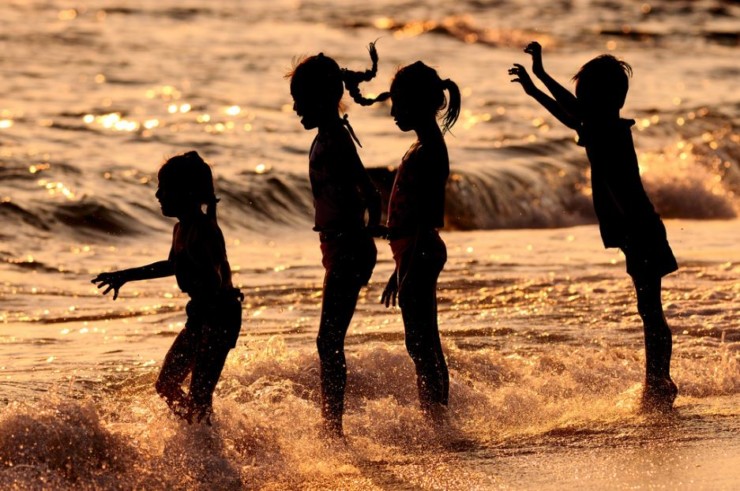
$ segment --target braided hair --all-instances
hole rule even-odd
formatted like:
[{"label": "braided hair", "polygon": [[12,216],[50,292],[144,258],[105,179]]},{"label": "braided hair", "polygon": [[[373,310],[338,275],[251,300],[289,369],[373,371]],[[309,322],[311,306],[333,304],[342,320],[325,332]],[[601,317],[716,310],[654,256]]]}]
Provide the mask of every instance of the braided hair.
[{"label": "braided hair", "polygon": [[371,42],[368,47],[372,64],[371,68],[361,72],[353,71],[346,68],[341,68],[335,60],[321,53],[304,59],[286,76],[290,79],[291,94],[294,98],[309,97],[326,103],[339,105],[345,88],[356,103],[365,106],[388,99],[389,95],[384,94],[374,99],[363,97],[359,87],[360,83],[372,80],[377,74],[378,53],[375,47],[375,42]]},{"label": "braided hair", "polygon": [[377,102],[380,102],[388,99],[391,94],[384,93],[373,99],[367,98],[362,95],[359,88],[360,83],[372,80],[377,74],[378,54],[375,45],[377,41],[369,43],[368,49],[372,63],[372,67],[364,72],[358,72],[349,70],[345,68],[341,69],[343,79],[345,86],[355,102],[363,106],[369,106]]}]

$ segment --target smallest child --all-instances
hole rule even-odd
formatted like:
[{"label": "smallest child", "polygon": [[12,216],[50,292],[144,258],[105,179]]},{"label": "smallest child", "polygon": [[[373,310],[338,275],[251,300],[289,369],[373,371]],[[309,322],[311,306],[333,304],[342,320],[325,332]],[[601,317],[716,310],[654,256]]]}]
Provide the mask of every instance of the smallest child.
[{"label": "smallest child", "polygon": [[670,362],[672,351],[671,331],[664,316],[661,300],[661,277],[677,270],[678,266],[667,240],[665,227],[644,190],[641,180],[631,130],[636,121],[620,118],[620,111],[624,104],[632,71],[630,65],[610,55],[601,55],[587,62],[573,78],[576,82],[575,96],[552,78],[543,68],[541,46],[534,41],[523,50],[532,56],[534,74],[545,84],[552,97],[537,88],[524,67],[518,64],[509,69],[509,74],[515,77],[512,81],[520,83],[526,93],[536,100],[561,122],[578,133],[578,145],[585,147],[591,167],[592,192],[594,208],[599,222],[601,237],[606,248],[617,247],[625,253],[627,273],[632,277],[636,291],[638,312],[643,322],[646,355],[645,380],[641,404],[643,410],[669,411],[679,391],[670,376]]},{"label": "smallest child", "polygon": [[[112,290],[114,301],[118,296],[119,290],[126,282],[165,277],[174,275],[181,290],[191,297],[186,307],[187,321],[166,356],[155,387],[159,395],[163,397],[174,414],[191,423],[204,421],[209,424],[212,411],[212,396],[230,349],[235,347],[241,326],[241,309],[242,293],[233,286],[223,235],[216,218],[216,202],[211,168],[194,150],[171,158],[159,169],[157,195],[163,216],[178,218],[174,228],[172,244],[168,259],[140,267],[100,274],[92,280],[105,295]],[[190,373],[190,390],[186,395],[181,385]]]}]

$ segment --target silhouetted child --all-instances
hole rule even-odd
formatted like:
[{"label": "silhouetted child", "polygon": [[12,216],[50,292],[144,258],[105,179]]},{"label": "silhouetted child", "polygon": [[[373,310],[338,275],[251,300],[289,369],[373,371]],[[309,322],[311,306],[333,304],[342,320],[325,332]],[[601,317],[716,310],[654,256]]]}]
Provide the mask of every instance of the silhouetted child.
[{"label": "silhouetted child", "polygon": [[344,340],[355,309],[360,290],[370,279],[376,261],[377,251],[372,236],[384,233],[380,226],[380,196],[363,166],[353,141],[356,137],[346,117],[340,118],[341,101],[345,87],[357,103],[368,105],[374,101],[363,98],[359,90],[359,83],[372,79],[377,71],[377,56],[374,45],[369,46],[373,67],[365,72],[356,72],[341,68],[333,59],[322,54],[305,58],[290,74],[290,89],[294,102],[294,109],[306,130],[318,130],[309,153],[309,174],[315,206],[315,229],[319,234],[325,276],[323,284],[322,308],[317,343],[320,360],[322,408],[324,430],[327,436],[341,437],[343,432],[342,422],[346,376],[346,362],[344,352]]},{"label": "silhouetted child", "polygon": [[[453,126],[459,116],[461,105],[460,93],[457,85],[449,79],[442,80],[435,70],[418,61],[397,71],[391,85],[392,115],[397,126],[404,132],[415,131],[417,139],[404,156],[398,169],[390,196],[388,215],[389,240],[396,266],[382,295],[381,303],[395,305],[397,296],[404,323],[406,347],[415,365],[419,398],[422,411],[434,421],[442,421],[448,403],[449,377],[438,329],[436,288],[439,275],[447,259],[446,247],[438,232],[444,225],[446,183],[449,173],[449,158],[443,134]],[[437,122],[437,115],[445,108],[441,130]],[[449,102],[445,96],[445,89],[449,94]]]},{"label": "silhouetted child", "polygon": [[[212,395],[221,373],[229,350],[235,347],[241,325],[241,292],[233,286],[230,267],[227,258],[224,238],[216,219],[216,202],[211,168],[195,151],[170,158],[160,169],[158,175],[159,184],[156,194],[163,215],[178,218],[174,228],[172,245],[168,259],[140,267],[108,273],[102,273],[92,280],[106,294],[113,289],[115,300],[121,287],[128,282],[175,275],[179,288],[190,296],[186,309],[187,321],[166,356],[156,384],[156,390],[165,400],[174,413],[189,422],[205,420],[209,425],[212,408]],[[189,373],[191,377],[189,393],[185,393],[181,386]]]},{"label": "silhouetted child", "polygon": [[524,67],[516,63],[508,72],[515,77],[512,81],[520,83],[526,92],[541,104],[562,123],[578,132],[579,144],[585,147],[590,162],[594,208],[599,222],[604,247],[619,247],[625,254],[627,271],[632,278],[636,289],[638,310],[644,324],[646,356],[646,372],[642,403],[643,410],[670,410],[677,393],[677,388],[670,376],[670,363],[672,347],[671,332],[664,317],[661,301],[661,278],[679,268],[667,240],[665,227],[645,192],[639,175],[638,164],[630,129],[634,122],[620,117],[628,89],[628,79],[632,71],[628,64],[609,55],[601,55],[586,63],[574,77],[576,84],[575,96],[549,76],[543,68],[540,44],[532,42],[525,49],[533,58],[533,72],[547,87],[554,99],[536,88]]}]

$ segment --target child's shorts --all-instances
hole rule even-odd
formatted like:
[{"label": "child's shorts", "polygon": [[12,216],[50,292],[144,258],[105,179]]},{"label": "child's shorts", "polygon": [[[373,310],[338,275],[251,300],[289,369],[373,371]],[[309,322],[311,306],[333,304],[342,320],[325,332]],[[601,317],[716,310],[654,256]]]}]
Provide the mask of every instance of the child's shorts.
[{"label": "child's shorts", "polygon": [[216,344],[228,349],[234,348],[238,339],[242,323],[242,306],[243,294],[235,288],[221,293],[213,299],[193,299],[186,305],[187,321],[185,327],[190,331],[199,334],[211,344]]},{"label": "child's shorts", "polygon": [[377,249],[373,238],[364,230],[345,232],[330,234],[324,233],[320,235],[321,240],[322,262],[327,274],[338,278],[357,281],[361,285],[366,285],[371,277],[377,258]]},{"label": "child's shorts", "polygon": [[643,231],[628,238],[622,249],[626,258],[626,268],[629,275],[635,280],[661,278],[677,270],[678,264],[667,240],[665,227],[659,220],[654,228],[653,226],[650,231]]},{"label": "child's shorts", "polygon": [[447,249],[437,230],[432,229],[427,232],[418,236],[405,237],[397,238],[390,240],[390,245],[396,265],[398,271],[406,271],[406,264],[412,263],[416,269],[417,268],[435,276],[441,272],[447,260]]}]

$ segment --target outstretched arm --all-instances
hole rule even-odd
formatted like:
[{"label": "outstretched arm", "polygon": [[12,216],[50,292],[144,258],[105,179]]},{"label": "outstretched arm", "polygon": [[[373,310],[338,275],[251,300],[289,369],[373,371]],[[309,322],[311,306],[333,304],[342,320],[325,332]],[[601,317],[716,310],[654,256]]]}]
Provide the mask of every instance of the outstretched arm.
[{"label": "outstretched arm", "polygon": [[520,83],[527,94],[535,99],[563,124],[572,129],[577,130],[580,125],[580,121],[564,109],[560,103],[537,88],[534,84],[526,70],[521,64],[515,64],[509,70],[509,74],[516,77],[510,81]]},{"label": "outstretched arm", "polygon": [[100,274],[90,281],[97,285],[98,289],[106,287],[103,293],[104,295],[113,290],[114,294],[112,299],[116,300],[118,296],[119,290],[124,284],[130,281],[136,281],[170,276],[174,274],[174,269],[170,261],[160,261],[144,266],[123,270]]},{"label": "outstretched arm", "polygon": [[577,118],[579,113],[577,100],[575,96],[547,73],[544,68],[542,58],[542,47],[537,41],[529,43],[525,48],[524,51],[532,56],[532,70],[536,77],[541,80],[557,102],[568,113]]}]

